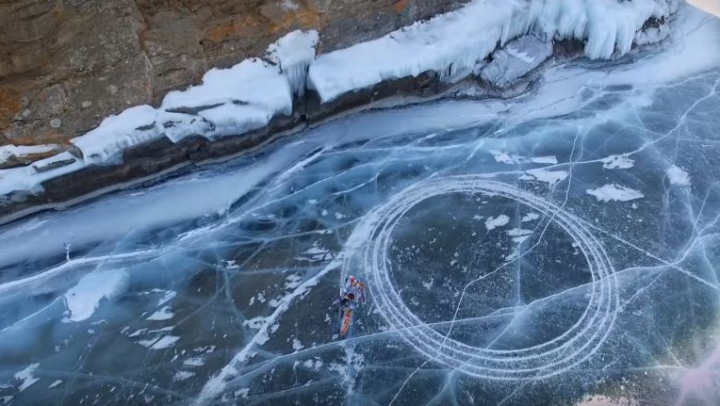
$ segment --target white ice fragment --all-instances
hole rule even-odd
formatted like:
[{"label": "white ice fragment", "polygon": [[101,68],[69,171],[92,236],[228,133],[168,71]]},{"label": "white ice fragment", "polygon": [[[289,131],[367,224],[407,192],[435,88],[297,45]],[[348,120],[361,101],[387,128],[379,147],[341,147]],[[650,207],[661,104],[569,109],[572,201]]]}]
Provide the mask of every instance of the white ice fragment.
[{"label": "white ice fragment", "polygon": [[195,372],[185,371],[177,371],[173,377],[174,382],[175,381],[183,381],[193,377],[195,374]]},{"label": "white ice fragment", "polygon": [[318,32],[314,30],[306,31],[297,30],[287,34],[274,43],[269,46],[267,51],[269,59],[279,65],[282,73],[286,76],[289,83],[294,93],[300,95],[304,94],[306,79],[308,68],[315,57],[315,46],[317,45],[319,38]]},{"label": "white ice fragment", "polygon": [[539,215],[536,213],[530,213],[521,218],[521,222],[527,222],[535,220],[539,218]]},{"label": "white ice fragment", "polygon": [[636,190],[614,184],[607,184],[603,186],[595,189],[587,189],[586,192],[591,195],[595,196],[598,202],[620,201],[624,202],[633,200],[643,198],[643,194]]},{"label": "white ice fragment", "polygon": [[154,313],[148,317],[147,316],[147,320],[158,321],[166,320],[170,319],[174,317],[174,313],[171,311],[169,306],[164,306],[164,307]]},{"label": "white ice fragment", "polygon": [[558,161],[556,157],[554,156],[543,156],[539,157],[531,157],[530,160],[531,162],[541,164],[546,164],[557,165]]},{"label": "white ice fragment", "polygon": [[129,280],[129,274],[123,269],[92,272],[82,277],[76,285],[65,293],[64,298],[66,306],[69,312],[69,316],[62,321],[66,322],[79,322],[90,318],[103,299],[112,300],[124,292],[127,287]]},{"label": "white ice fragment", "polygon": [[205,360],[201,357],[193,357],[183,361],[183,365],[194,367],[199,367],[204,365],[205,364]]},{"label": "white ice fragment", "polygon": [[485,225],[486,229],[489,231],[493,230],[493,229],[507,225],[509,223],[510,219],[508,216],[503,214],[496,217],[490,217],[486,220]]},{"label": "white ice fragment", "polygon": [[166,335],[159,339],[155,339],[143,340],[136,342],[139,344],[151,350],[159,350],[168,348],[174,345],[180,338],[179,336]]},{"label": "white ice fragment", "polygon": [[547,183],[552,186],[567,178],[569,172],[560,170],[555,171],[548,170],[544,168],[534,169],[525,171],[524,175],[520,176],[520,179],[525,180],[534,180]]},{"label": "white ice fragment", "polygon": [[39,378],[34,378],[33,374],[40,364],[39,363],[35,363],[28,366],[14,375],[14,379],[15,378],[22,381],[18,389],[19,393],[23,391],[38,381],[39,381]]},{"label": "white ice fragment", "polygon": [[301,343],[297,338],[293,338],[293,343],[292,347],[294,351],[298,351],[304,348],[304,347]]},{"label": "white ice fragment", "polygon": [[666,171],[666,173],[671,184],[679,186],[690,186],[690,177],[688,173],[682,169],[675,165],[671,165]]},{"label": "white ice fragment", "polygon": [[142,329],[137,330],[129,335],[127,336],[131,338],[137,337],[145,333],[147,330],[146,328],[142,328]]},{"label": "white ice fragment", "polygon": [[64,381],[60,380],[57,380],[52,383],[52,384],[48,386],[48,389],[51,389],[56,387],[60,385]]},{"label": "white ice fragment", "polygon": [[627,154],[623,154],[619,155],[612,155],[600,160],[603,162],[603,168],[608,169],[628,169],[634,167],[634,160],[630,158]]}]

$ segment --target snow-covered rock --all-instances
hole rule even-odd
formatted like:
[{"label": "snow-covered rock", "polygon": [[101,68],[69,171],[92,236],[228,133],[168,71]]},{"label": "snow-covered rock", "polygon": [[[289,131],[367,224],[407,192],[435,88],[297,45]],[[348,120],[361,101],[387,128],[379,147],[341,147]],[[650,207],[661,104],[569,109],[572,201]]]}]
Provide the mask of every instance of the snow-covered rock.
[{"label": "snow-covered rock", "polygon": [[509,43],[503,48],[492,53],[492,61],[481,72],[482,79],[494,85],[502,88],[511,85],[514,81],[530,72],[552,56],[553,52],[553,47],[551,41],[544,41],[534,35],[525,35]]},{"label": "snow-covered rock", "polygon": [[105,118],[98,128],[71,140],[82,152],[87,163],[102,163],[119,154],[122,150],[165,136],[175,143],[190,135],[202,135],[210,138],[229,135],[239,135],[264,126],[276,115],[291,115],[293,107],[293,96],[303,92],[307,67],[314,59],[318,35],[316,31],[296,31],[288,34],[269,46],[267,51],[270,63],[256,58],[245,60],[228,69],[212,69],[204,75],[202,84],[183,90],[170,92],[164,99],[159,110],[147,105],[132,107],[118,115]]},{"label": "snow-covered rock", "polygon": [[289,33],[268,47],[268,56],[270,60],[280,65],[281,72],[286,76],[295,95],[300,95],[304,94],[308,68],[315,57],[315,48],[319,40],[319,36],[318,32],[314,30],[308,31],[298,31],[300,30]]},{"label": "snow-covered rock", "polygon": [[534,33],[544,38],[572,38],[585,41],[585,55],[592,59],[608,59],[616,53],[621,55],[630,51],[636,34],[650,18],[664,18],[677,10],[679,0],[639,0],[629,1],[607,0],[473,0],[461,9],[438,16],[428,21],[419,22],[380,38],[320,56],[310,67],[308,86],[316,90],[323,102],[331,101],[343,94],[372,86],[385,81],[432,72],[451,75],[465,70],[469,72],[500,44],[526,33]]}]

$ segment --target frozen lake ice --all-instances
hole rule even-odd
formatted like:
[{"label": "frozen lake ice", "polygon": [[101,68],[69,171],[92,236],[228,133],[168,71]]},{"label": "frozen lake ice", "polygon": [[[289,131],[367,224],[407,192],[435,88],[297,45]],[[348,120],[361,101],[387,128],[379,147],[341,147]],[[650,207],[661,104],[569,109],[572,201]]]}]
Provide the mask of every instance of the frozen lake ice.
[{"label": "frozen lake ice", "polygon": [[[9,404],[276,404],[379,405],[488,404],[521,405],[615,403],[619,404],[720,404],[720,300],[718,278],[720,199],[720,64],[711,58],[684,58],[680,47],[611,65],[584,62],[550,69],[532,93],[509,101],[451,101],[354,115],[274,143],[234,161],[202,168],[62,211],[40,214],[0,229],[0,401]],[[368,303],[360,308],[349,338],[336,337],[337,316],[331,305],[344,278],[351,273],[368,284]],[[672,59],[673,69],[661,69]]]}]

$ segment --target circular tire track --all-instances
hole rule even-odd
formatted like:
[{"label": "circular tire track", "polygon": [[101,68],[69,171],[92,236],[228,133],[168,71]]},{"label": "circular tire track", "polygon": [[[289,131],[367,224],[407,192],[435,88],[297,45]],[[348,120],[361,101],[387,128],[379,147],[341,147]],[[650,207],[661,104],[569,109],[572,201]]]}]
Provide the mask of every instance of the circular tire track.
[{"label": "circular tire track", "polygon": [[[468,175],[432,179],[412,185],[366,215],[348,240],[348,251],[343,268],[345,274],[351,269],[361,269],[365,272],[373,302],[386,322],[416,350],[427,357],[471,376],[501,380],[523,380],[549,377],[565,372],[587,359],[601,347],[612,329],[619,306],[617,283],[613,268],[602,245],[581,220],[554,204],[518,188],[475,175]],[[450,193],[457,193],[499,195],[520,202],[543,214],[569,234],[585,257],[592,275],[592,288],[588,305],[583,314],[575,324],[560,336],[538,345],[515,350],[496,350],[474,347],[452,339],[428,326],[405,305],[390,277],[392,267],[388,255],[393,229],[404,215],[417,204],[429,198]]]}]

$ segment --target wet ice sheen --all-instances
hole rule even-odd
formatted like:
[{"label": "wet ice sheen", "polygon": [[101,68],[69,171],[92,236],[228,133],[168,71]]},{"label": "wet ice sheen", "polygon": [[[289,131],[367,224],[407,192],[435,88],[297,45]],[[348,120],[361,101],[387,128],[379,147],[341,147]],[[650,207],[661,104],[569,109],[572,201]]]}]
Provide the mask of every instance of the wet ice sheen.
[{"label": "wet ice sheen", "polygon": [[[0,241],[0,400],[22,404],[178,404],[501,404],[511,405],[578,404],[592,395],[664,404],[720,401],[712,374],[718,369],[718,279],[716,270],[720,212],[717,168],[720,98],[718,65],[707,65],[709,49],[700,61],[684,58],[671,77],[653,83],[644,76],[669,54],[662,53],[608,70],[602,65],[553,67],[533,93],[514,101],[447,101],[423,106],[351,116],[297,136],[283,139],[238,160],[178,175],[163,182],[123,192],[61,212],[47,213],[1,228]],[[368,306],[360,309],[348,340],[334,337],[337,315],[329,306],[348,272],[369,282]],[[688,30],[698,40],[704,31]]]}]

